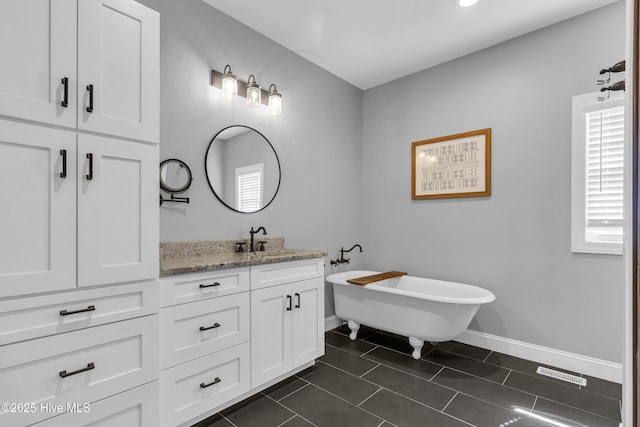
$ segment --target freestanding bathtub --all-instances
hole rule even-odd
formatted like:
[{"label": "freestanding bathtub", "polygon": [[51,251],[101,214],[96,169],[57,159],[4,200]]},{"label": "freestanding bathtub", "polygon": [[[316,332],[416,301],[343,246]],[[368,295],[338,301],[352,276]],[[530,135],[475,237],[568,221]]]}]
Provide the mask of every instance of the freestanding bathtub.
[{"label": "freestanding bathtub", "polygon": [[336,317],[347,321],[351,331],[350,338],[355,341],[361,324],[409,337],[409,342],[414,350],[412,354],[414,359],[420,359],[424,341],[435,342],[447,341],[455,338],[464,332],[482,304],[490,303],[495,300],[494,293],[479,287],[452,282],[408,276],[402,276],[375,282],[364,286],[347,283],[348,279],[374,275],[380,272],[359,270],[332,274],[326,277],[327,281],[333,284]]}]

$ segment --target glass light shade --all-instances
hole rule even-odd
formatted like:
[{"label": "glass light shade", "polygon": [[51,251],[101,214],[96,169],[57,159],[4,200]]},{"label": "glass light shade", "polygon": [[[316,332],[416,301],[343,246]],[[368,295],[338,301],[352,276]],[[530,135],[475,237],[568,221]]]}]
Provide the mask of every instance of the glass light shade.
[{"label": "glass light shade", "polygon": [[275,115],[280,115],[282,112],[282,98],[280,93],[278,93],[274,84],[272,84],[269,89],[268,106],[268,110],[270,114]]},{"label": "glass light shade", "polygon": [[222,87],[224,98],[231,101],[237,99],[237,80],[233,77],[224,77],[222,83]]},{"label": "glass light shade", "polygon": [[457,4],[462,7],[468,7],[472,6],[477,3],[478,0],[457,0]]},{"label": "glass light shade", "polygon": [[224,98],[230,101],[237,99],[238,91],[238,85],[236,76],[232,74],[231,69],[228,64],[225,68],[222,80],[222,89]]},{"label": "glass light shade", "polygon": [[[248,80],[247,87],[246,86],[247,92],[246,96],[247,100],[247,105],[252,108],[259,108],[261,105],[261,87],[257,84],[253,75],[251,75]],[[251,81],[253,78],[253,82]]]}]

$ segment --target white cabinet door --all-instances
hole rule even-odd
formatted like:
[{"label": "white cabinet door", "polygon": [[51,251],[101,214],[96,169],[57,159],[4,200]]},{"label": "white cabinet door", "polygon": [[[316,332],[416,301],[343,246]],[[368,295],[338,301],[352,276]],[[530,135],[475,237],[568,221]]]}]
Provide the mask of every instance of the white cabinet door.
[{"label": "white cabinet door", "polygon": [[78,6],[78,128],[108,134],[153,142],[159,142],[159,14],[141,4],[128,0],[80,0]]},{"label": "white cabinet door", "polygon": [[252,309],[251,324],[251,357],[252,373],[251,377],[252,387],[256,387],[288,372],[324,354],[324,281],[321,277],[287,284],[269,287],[251,291],[251,305]]},{"label": "white cabinet door", "polygon": [[[2,62],[0,69],[0,115],[2,115],[71,127],[76,127],[76,12],[76,0],[1,0],[0,5],[0,55]],[[66,107],[61,104],[67,99]]]},{"label": "white cabinet door", "polygon": [[251,385],[255,387],[281,375],[289,371],[291,367],[292,348],[291,343],[291,320],[292,298],[289,285],[280,285],[251,292],[251,305],[252,309],[251,322]]},{"label": "white cabinet door", "polygon": [[[6,121],[0,121],[0,193],[6,202],[0,212],[0,297],[70,289],[75,287],[76,230],[75,219],[76,202],[75,153],[75,133]],[[63,171],[66,162],[66,178],[61,176]]]},{"label": "white cabinet door", "polygon": [[323,355],[324,353],[324,321],[324,280],[321,278],[316,278],[303,281],[293,284],[294,302],[294,306],[292,312],[293,319],[292,324],[292,367],[294,368]]},{"label": "white cabinet door", "polygon": [[158,180],[158,146],[135,143],[100,136],[78,134],[78,287],[151,279],[157,277],[159,268],[158,246],[159,242],[159,222],[157,190]]}]

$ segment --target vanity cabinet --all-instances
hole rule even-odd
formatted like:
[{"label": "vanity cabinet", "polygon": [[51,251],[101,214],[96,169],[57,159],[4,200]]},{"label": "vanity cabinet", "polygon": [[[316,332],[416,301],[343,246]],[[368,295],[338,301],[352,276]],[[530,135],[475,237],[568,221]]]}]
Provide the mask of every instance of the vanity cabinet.
[{"label": "vanity cabinet", "polygon": [[270,265],[252,267],[252,285],[251,298],[252,310],[251,331],[252,335],[251,362],[251,379],[252,387],[257,387],[294,369],[324,354],[324,298],[323,261],[318,260],[288,262]]},{"label": "vanity cabinet", "polygon": [[161,279],[160,342],[160,422],[161,427],[189,426],[313,364],[316,358],[324,355],[324,260],[316,258],[312,259],[257,265],[205,273],[171,275]]},{"label": "vanity cabinet", "polygon": [[159,20],[156,12],[131,0],[4,0],[0,4],[0,52],[6,65],[0,68],[0,115],[153,142],[157,142],[159,134]]}]

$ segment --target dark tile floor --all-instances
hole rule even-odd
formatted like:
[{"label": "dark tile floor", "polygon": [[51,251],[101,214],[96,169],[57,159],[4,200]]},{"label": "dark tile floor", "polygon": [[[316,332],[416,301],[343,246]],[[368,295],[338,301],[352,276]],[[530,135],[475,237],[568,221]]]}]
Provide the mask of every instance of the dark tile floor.
[{"label": "dark tile floor", "polygon": [[435,347],[425,344],[420,361],[409,357],[412,350],[406,338],[365,327],[360,328],[358,341],[349,341],[348,328],[344,326],[326,333],[326,353],[314,366],[282,382],[199,423],[193,427],[296,427],[300,426],[357,427],[427,426],[442,427],[456,426],[501,427],[618,427],[621,419],[621,385],[586,376],[587,386],[583,387],[541,376],[534,372],[540,364],[452,341],[439,344]]}]

